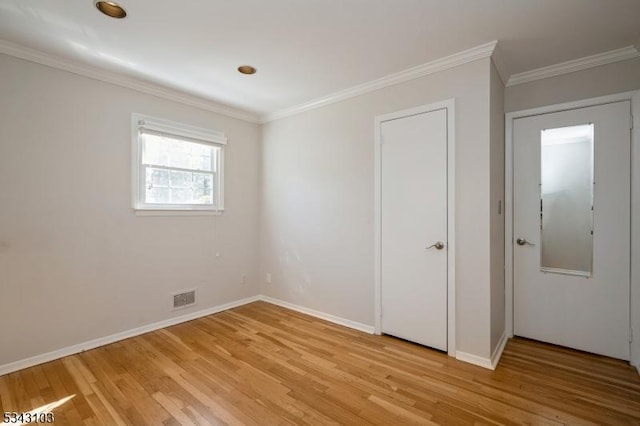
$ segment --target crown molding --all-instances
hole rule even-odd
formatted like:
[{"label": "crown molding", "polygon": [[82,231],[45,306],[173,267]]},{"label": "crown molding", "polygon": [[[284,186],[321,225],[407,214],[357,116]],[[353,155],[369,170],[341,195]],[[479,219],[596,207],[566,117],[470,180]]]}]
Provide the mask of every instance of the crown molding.
[{"label": "crown molding", "polygon": [[542,79],[587,69],[634,58],[640,57],[640,52],[636,46],[629,46],[622,48],[556,64],[512,75],[508,81],[507,86],[512,86]]},{"label": "crown molding", "polygon": [[504,56],[500,47],[497,43],[491,57],[494,65],[498,73],[503,84],[506,86],[509,80],[510,75],[508,69],[504,60]]},{"label": "crown molding", "polygon": [[260,122],[265,123],[311,110],[385,88],[458,66],[484,58],[491,57],[498,43],[494,40],[488,43],[414,67],[373,80],[314,100],[262,116]]},{"label": "crown molding", "polygon": [[258,123],[258,116],[243,110],[227,106],[153,83],[143,81],[139,79],[70,60],[3,40],[0,40],[0,53],[68,72],[96,80],[108,83],[193,107],[253,123]]}]

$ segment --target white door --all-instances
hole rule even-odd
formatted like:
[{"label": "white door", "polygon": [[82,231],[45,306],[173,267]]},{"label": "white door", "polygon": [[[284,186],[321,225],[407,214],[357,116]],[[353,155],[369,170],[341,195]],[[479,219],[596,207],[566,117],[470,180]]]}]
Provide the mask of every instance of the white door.
[{"label": "white door", "polygon": [[447,109],[428,112],[382,122],[380,126],[381,144],[381,299],[382,305],[381,332],[441,350],[447,351]]},{"label": "white door", "polygon": [[514,127],[514,334],[521,336],[625,360],[630,358],[629,332],[630,320],[630,102],[626,101],[516,119]]}]

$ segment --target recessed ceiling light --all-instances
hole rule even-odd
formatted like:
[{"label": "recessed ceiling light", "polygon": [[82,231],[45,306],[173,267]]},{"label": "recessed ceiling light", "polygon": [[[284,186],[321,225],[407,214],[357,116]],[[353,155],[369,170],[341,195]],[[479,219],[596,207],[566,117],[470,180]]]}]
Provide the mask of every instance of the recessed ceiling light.
[{"label": "recessed ceiling light", "polygon": [[95,5],[99,11],[108,16],[114,18],[121,19],[127,17],[127,12],[121,6],[114,2],[110,1],[96,1]]},{"label": "recessed ceiling light", "polygon": [[237,70],[241,73],[244,74],[248,75],[255,74],[257,71],[255,67],[248,65],[241,65],[243,66],[239,66]]}]

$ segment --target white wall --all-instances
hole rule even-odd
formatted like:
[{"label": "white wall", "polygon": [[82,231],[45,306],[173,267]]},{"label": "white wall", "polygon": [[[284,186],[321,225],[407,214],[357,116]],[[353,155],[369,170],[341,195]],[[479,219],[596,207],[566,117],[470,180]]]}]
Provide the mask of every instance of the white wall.
[{"label": "white wall", "polygon": [[373,245],[374,187],[374,116],[452,98],[456,99],[456,210],[457,350],[485,357],[490,357],[490,170],[489,133],[490,62],[488,58],[269,123],[263,126],[261,245],[261,276],[271,272],[273,283],[262,285],[263,294],[368,325],[374,325],[374,249]]},{"label": "white wall", "polygon": [[[0,276],[0,299],[3,325],[0,329],[0,365],[197,310],[211,307],[257,294],[257,249],[259,154],[259,128],[255,125],[0,54]],[[226,212],[220,217],[136,217],[130,206],[130,152],[132,111],[226,132],[229,142],[226,153],[225,202]],[[170,312],[171,292],[198,286],[198,307]],[[241,285],[242,273],[247,273],[247,284]]]},{"label": "white wall", "polygon": [[507,87],[505,93],[505,111],[510,112],[573,101],[640,89],[640,57],[630,60],[622,61],[585,70],[562,75],[513,86]]},{"label": "white wall", "polygon": [[490,197],[490,215],[491,287],[491,354],[494,354],[505,331],[505,257],[504,248],[505,226],[504,203],[505,142],[504,135],[504,85],[494,65],[492,63],[490,78],[491,93],[490,98]]}]

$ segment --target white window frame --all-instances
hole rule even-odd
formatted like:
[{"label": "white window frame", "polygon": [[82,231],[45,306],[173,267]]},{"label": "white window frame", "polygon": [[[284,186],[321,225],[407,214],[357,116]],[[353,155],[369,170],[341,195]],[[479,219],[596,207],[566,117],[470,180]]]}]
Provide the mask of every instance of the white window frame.
[{"label": "white window frame", "polygon": [[[137,215],[220,215],[224,210],[224,155],[227,139],[224,133],[136,113],[132,113],[132,120],[132,206]],[[165,134],[169,136],[219,148],[219,158],[218,171],[216,175],[218,182],[217,202],[212,205],[190,204],[153,204],[145,202],[145,178],[142,174],[145,168],[142,162],[142,130],[148,130],[158,134]]]}]

